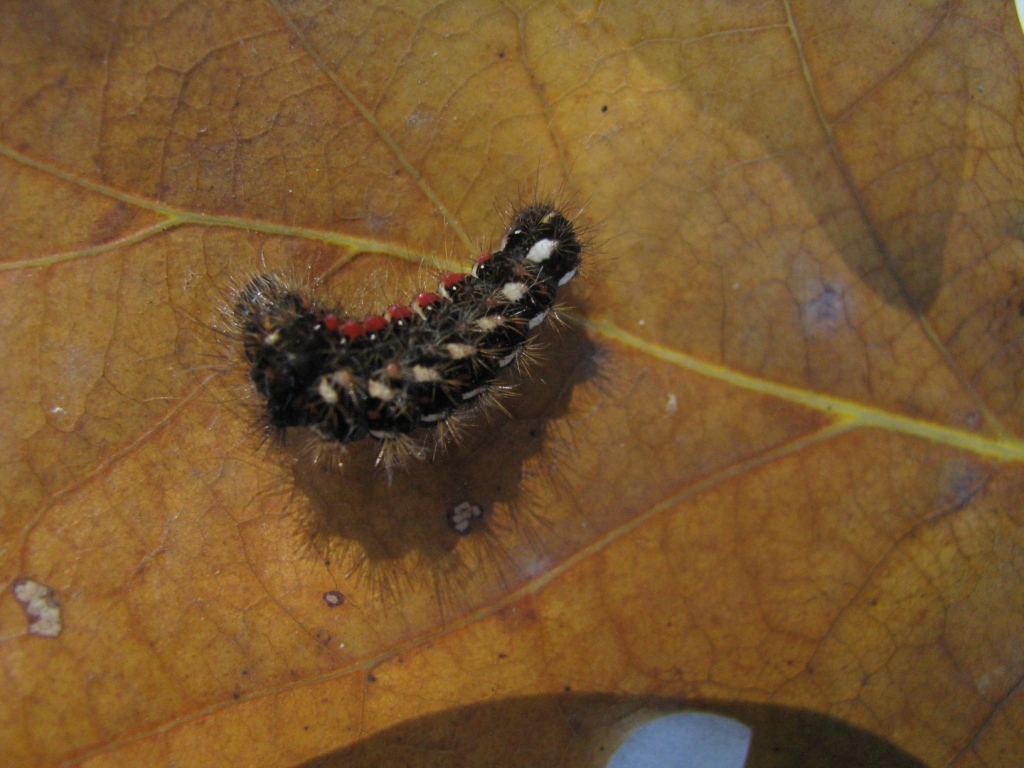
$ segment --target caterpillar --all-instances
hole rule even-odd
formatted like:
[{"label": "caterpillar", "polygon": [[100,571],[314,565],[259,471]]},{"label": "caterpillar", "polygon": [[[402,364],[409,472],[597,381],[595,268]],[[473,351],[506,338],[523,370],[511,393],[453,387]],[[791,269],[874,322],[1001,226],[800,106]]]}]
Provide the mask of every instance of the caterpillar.
[{"label": "caterpillar", "polygon": [[415,451],[410,433],[419,430],[435,433],[442,443],[453,432],[460,416],[493,398],[498,375],[525,354],[535,330],[550,316],[560,289],[576,276],[585,246],[573,222],[551,204],[532,204],[515,212],[497,251],[481,254],[468,274],[444,274],[435,292],[419,292],[408,305],[392,305],[384,312],[359,319],[345,315],[343,309],[303,293],[272,274],[261,274],[245,284],[234,301],[233,314],[252,385],[260,399],[263,419],[270,434],[283,434],[288,428],[307,427],[326,445],[342,445],[368,439],[382,443],[378,459],[389,467],[395,460]]}]

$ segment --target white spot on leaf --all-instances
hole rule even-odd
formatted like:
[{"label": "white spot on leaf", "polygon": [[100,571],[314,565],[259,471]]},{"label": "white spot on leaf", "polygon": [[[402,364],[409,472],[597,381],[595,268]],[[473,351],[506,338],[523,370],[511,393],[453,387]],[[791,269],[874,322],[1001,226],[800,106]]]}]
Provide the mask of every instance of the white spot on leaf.
[{"label": "white spot on leaf", "polygon": [[27,578],[17,579],[13,586],[13,592],[15,597],[22,606],[28,618],[28,630],[29,634],[45,637],[57,637],[62,631],[62,621],[60,605],[55,593],[50,587]]}]

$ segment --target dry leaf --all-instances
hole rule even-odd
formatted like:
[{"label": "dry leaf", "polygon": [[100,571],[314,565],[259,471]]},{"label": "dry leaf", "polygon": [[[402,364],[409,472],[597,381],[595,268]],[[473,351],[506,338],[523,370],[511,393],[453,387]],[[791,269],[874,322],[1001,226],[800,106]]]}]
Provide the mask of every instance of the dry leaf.
[{"label": "dry leaf", "polygon": [[[754,726],[753,764],[1012,766],[1024,750],[1024,546],[1021,362],[1024,206],[1020,144],[1022,34],[1010,2],[921,3],[589,3],[133,2],[41,1],[0,4],[0,399],[3,403],[0,567],[1,763],[13,766],[387,764],[600,765],[630,726],[657,712],[695,706],[734,714]],[[429,283],[438,259],[463,263],[500,236],[504,203],[559,192],[584,208],[599,246],[571,299],[577,309],[505,416],[473,431],[461,449],[386,481],[358,447],[337,475],[258,446],[237,354],[211,329],[231,282],[258,268],[321,276],[352,311],[381,306]],[[63,622],[59,637],[34,636],[13,588],[22,578],[51,588]],[[445,515],[465,501],[483,510],[466,538],[450,530]]]}]

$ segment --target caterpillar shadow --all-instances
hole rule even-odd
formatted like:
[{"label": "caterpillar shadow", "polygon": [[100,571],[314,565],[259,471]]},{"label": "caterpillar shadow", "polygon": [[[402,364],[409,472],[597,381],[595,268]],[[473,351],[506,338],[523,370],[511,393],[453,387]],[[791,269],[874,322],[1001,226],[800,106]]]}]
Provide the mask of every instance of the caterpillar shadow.
[{"label": "caterpillar shadow", "polygon": [[[488,568],[502,582],[513,568],[502,543],[508,533],[536,538],[545,520],[524,484],[541,457],[552,460],[544,462],[548,481],[558,482],[557,457],[560,446],[548,426],[567,413],[574,387],[596,376],[599,351],[579,326],[569,325],[559,328],[545,328],[539,336],[541,362],[517,383],[514,395],[503,402],[505,412],[496,408],[474,417],[459,443],[424,461],[413,460],[390,475],[374,466],[377,447],[369,440],[347,449],[342,471],[325,470],[303,451],[296,451],[290,468],[300,500],[300,520],[309,548],[319,557],[344,560],[351,573],[371,583],[371,592],[383,598],[397,598],[402,590],[429,581],[443,600],[457,593],[460,583]],[[477,507],[483,514],[470,522],[468,532],[455,530],[450,512],[463,501]]]}]

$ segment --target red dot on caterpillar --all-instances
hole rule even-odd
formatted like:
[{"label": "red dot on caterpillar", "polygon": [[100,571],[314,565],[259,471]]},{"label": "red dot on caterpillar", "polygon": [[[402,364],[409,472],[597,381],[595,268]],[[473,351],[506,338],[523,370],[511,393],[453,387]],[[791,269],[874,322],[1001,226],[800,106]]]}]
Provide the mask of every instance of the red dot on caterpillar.
[{"label": "red dot on caterpillar", "polygon": [[453,273],[448,273],[442,279],[441,284],[446,288],[450,288],[461,283],[465,280],[466,276],[465,274]]},{"label": "red dot on caterpillar", "polygon": [[382,444],[379,460],[389,465],[408,456],[425,454],[415,446],[431,436],[437,445],[450,438],[464,411],[489,405],[503,388],[495,383],[504,368],[528,355],[533,332],[552,314],[559,289],[575,275],[585,248],[571,220],[551,205],[534,204],[515,212],[498,251],[479,255],[469,274],[449,273],[442,276],[436,292],[420,291],[407,306],[393,305],[383,313],[355,319],[269,274],[256,277],[235,297],[234,318],[249,368],[249,378],[265,406],[263,410],[267,430],[280,433],[290,428],[308,428],[325,444],[342,445],[372,437]]},{"label": "red dot on caterpillar", "polygon": [[371,315],[363,320],[362,325],[365,332],[369,334],[374,334],[382,330],[388,325],[388,321],[383,316],[377,315]]},{"label": "red dot on caterpillar", "polygon": [[385,312],[385,318],[390,322],[398,322],[409,319],[413,313],[411,309],[407,306],[401,305],[393,305]]},{"label": "red dot on caterpillar", "polygon": [[459,287],[467,277],[465,274],[449,273],[443,276],[439,286],[439,291],[444,298],[451,299],[457,291]]},{"label": "red dot on caterpillar", "polygon": [[411,304],[413,310],[420,318],[425,319],[429,309],[435,304],[440,301],[442,297],[438,294],[431,292],[419,292]]},{"label": "red dot on caterpillar", "polygon": [[479,279],[483,276],[487,270],[486,265],[487,262],[492,259],[493,254],[487,253],[483,253],[477,258],[471,271],[471,275],[475,278]]},{"label": "red dot on caterpillar", "polygon": [[361,322],[354,320],[346,320],[341,326],[341,332],[348,340],[354,340],[363,336],[365,332],[365,328]]}]

